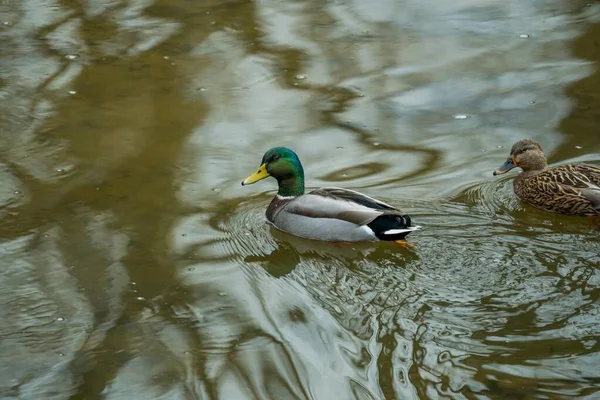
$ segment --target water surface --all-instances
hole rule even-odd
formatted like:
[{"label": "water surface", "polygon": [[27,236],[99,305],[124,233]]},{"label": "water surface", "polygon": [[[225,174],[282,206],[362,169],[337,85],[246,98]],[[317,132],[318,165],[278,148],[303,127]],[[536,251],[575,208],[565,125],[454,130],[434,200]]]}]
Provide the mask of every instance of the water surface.
[{"label": "water surface", "polygon": [[[600,7],[580,1],[414,1],[186,1],[147,0],[25,1],[0,3],[0,398],[7,399],[509,399],[599,398],[600,394],[600,238],[584,219],[547,214],[522,204],[512,193],[513,174],[491,177],[516,140],[527,136],[541,141],[551,163],[584,162],[600,165],[600,52]],[[267,226],[263,214],[275,188],[273,180],[242,188],[238,182],[255,170],[265,150],[278,144],[294,148],[303,162],[309,187],[339,186],[362,191],[405,209],[424,230],[411,235],[411,251],[389,243],[337,246],[295,238]]]}]

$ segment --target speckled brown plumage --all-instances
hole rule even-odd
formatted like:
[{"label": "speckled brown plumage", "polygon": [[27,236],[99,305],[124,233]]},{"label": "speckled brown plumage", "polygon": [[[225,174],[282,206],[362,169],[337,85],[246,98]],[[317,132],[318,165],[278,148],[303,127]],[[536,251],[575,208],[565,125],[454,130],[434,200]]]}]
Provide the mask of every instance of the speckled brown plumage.
[{"label": "speckled brown plumage", "polygon": [[[593,216],[600,215],[600,168],[582,164],[569,164],[546,170],[537,174],[528,176],[524,173],[520,174],[514,181],[514,192],[521,200],[543,210],[563,214],[569,214]],[[594,190],[598,199],[594,202]]]},{"label": "speckled brown plumage", "polygon": [[512,147],[510,156],[503,165],[495,171],[494,175],[503,174],[516,167],[520,167],[523,171],[514,181],[514,193],[523,201],[533,206],[546,211],[563,214],[594,216],[600,215],[600,168],[584,164],[570,164],[551,168],[547,167],[546,157],[539,143],[531,139],[522,139]]}]

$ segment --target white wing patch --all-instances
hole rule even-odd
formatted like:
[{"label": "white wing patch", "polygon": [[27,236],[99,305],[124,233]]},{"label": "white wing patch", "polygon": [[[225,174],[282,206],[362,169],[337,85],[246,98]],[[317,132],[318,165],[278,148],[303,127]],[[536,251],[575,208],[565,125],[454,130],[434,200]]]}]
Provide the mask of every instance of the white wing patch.
[{"label": "white wing patch", "polygon": [[385,231],[381,234],[386,235],[394,235],[407,232],[412,232],[418,230],[422,227],[418,226],[413,226],[415,227],[411,227],[400,229],[393,229]]}]

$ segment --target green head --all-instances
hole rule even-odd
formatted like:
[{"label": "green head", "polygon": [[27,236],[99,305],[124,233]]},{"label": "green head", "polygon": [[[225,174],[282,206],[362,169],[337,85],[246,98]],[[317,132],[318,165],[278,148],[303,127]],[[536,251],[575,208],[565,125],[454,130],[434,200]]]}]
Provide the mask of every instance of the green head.
[{"label": "green head", "polygon": [[261,164],[255,173],[251,175],[242,182],[242,185],[249,185],[271,176],[277,180],[279,186],[278,195],[283,196],[298,196],[304,194],[304,171],[298,156],[291,149],[284,147],[276,147],[267,151],[262,158]]}]

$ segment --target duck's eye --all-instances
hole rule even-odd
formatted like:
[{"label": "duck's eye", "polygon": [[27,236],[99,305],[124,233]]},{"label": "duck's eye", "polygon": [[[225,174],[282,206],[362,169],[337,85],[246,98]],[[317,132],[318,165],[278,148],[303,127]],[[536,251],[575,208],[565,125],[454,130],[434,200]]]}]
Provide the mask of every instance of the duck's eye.
[{"label": "duck's eye", "polygon": [[275,161],[279,159],[280,157],[277,155],[276,155],[272,157],[272,161]]}]

